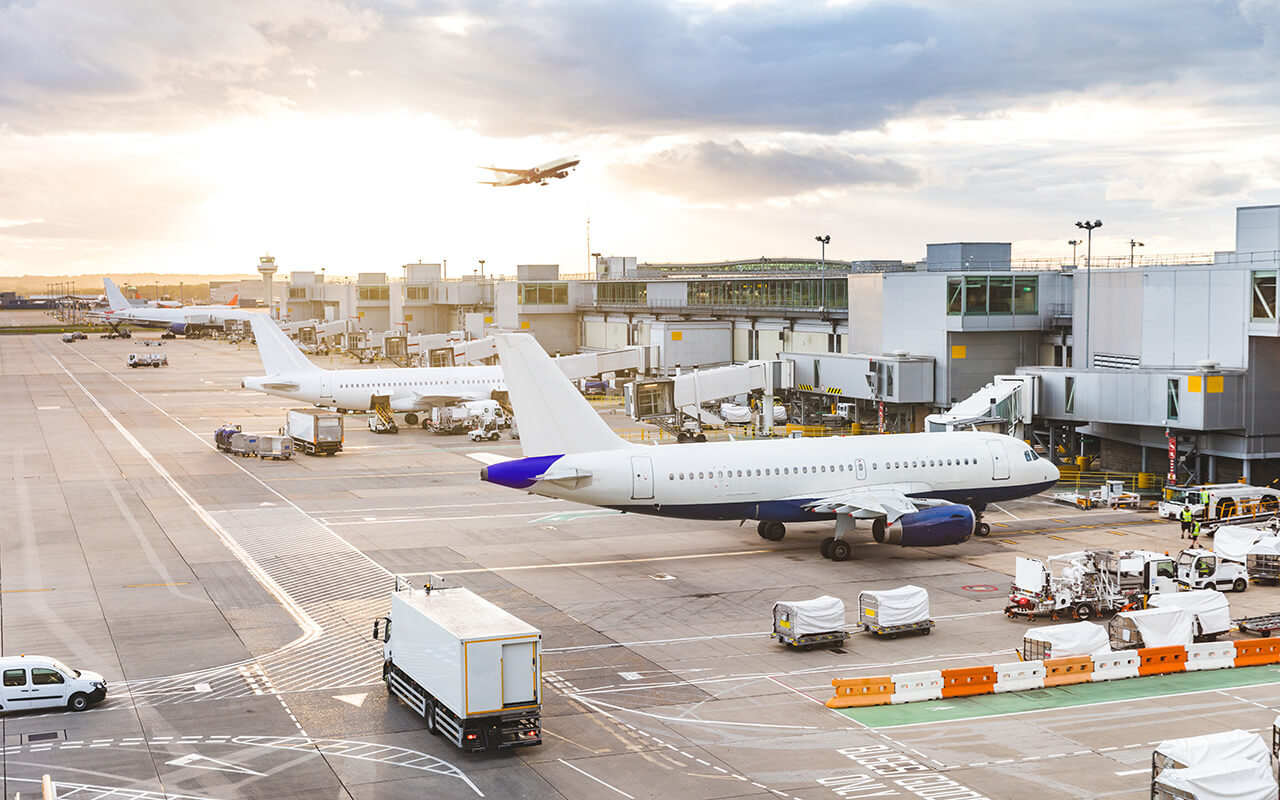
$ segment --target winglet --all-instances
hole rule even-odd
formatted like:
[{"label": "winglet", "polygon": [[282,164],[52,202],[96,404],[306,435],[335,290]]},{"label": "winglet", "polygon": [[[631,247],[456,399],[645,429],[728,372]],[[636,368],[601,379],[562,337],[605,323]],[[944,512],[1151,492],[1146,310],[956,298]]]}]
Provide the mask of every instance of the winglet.
[{"label": "winglet", "polygon": [[494,337],[513,409],[520,428],[522,449],[526,457],[559,455],[627,448],[628,444],[615,434],[530,334],[501,334]]}]

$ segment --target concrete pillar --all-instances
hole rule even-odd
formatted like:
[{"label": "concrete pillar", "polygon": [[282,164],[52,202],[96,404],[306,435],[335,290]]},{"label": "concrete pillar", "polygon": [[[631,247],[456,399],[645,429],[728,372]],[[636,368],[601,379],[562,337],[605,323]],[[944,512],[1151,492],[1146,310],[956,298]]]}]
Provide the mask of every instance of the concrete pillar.
[{"label": "concrete pillar", "polygon": [[1208,462],[1207,477],[1207,483],[1216,483],[1216,457],[1210,454],[1207,458]]},{"label": "concrete pillar", "polygon": [[1250,484],[1252,483],[1252,461],[1247,457],[1242,459],[1243,476],[1245,483]]},{"label": "concrete pillar", "polygon": [[1148,472],[1148,448],[1144,445],[1140,445],[1140,472],[1144,473]]}]

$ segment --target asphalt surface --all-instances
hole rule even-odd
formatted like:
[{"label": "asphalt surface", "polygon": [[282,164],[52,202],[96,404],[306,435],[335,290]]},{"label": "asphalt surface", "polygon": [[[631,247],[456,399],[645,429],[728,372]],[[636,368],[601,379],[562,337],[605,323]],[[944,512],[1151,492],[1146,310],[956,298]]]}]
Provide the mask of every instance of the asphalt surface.
[{"label": "asphalt surface", "polygon": [[[988,513],[992,537],[938,550],[902,549],[860,538],[849,563],[830,563],[816,552],[827,524],[795,525],[780,543],[765,542],[748,526],[608,514],[480,483],[473,451],[519,456],[518,442],[472,443],[415,429],[380,437],[349,417],[344,453],[276,462],[232,458],[211,448],[211,431],[228,420],[263,433],[282,427],[288,402],[241,390],[240,377],[262,372],[255,349],[205,341],[166,341],[169,368],[128,369],[124,359],[154,333],[126,341],[93,339],[66,346],[54,335],[0,337],[0,404],[5,442],[0,465],[0,651],[48,655],[107,675],[109,700],[87,712],[16,712],[3,715],[3,796],[35,796],[45,773],[76,798],[281,798],[518,797],[523,798],[1146,797],[1151,744],[1163,738],[1239,728],[1269,729],[1280,703],[1274,668],[1262,668],[1248,683],[1211,677],[1006,709],[880,709],[875,719],[826,709],[832,678],[1010,661],[1030,623],[1006,619],[1002,610],[1016,554],[1046,555],[1090,547],[1178,550],[1177,527],[1137,512],[1079,511],[1035,497]],[[389,696],[379,681],[380,649],[368,638],[372,620],[385,611],[393,574],[444,573],[544,631],[544,745],[512,753],[467,755],[425,732],[422,720]],[[858,592],[910,583],[928,588],[937,626],[930,635],[886,640],[859,633],[837,650],[789,651],[768,638],[774,601],[833,594],[855,609]],[[1255,587],[1231,598],[1233,617],[1280,610],[1280,587]],[[635,426],[606,404],[601,412],[616,428]]]}]

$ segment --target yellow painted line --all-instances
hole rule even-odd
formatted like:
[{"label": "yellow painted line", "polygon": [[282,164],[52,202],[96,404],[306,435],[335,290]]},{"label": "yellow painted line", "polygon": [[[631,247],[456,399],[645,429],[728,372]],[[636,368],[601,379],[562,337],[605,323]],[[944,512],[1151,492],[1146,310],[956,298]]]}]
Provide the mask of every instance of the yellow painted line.
[{"label": "yellow painted line", "polygon": [[1001,539],[1000,541],[1005,543],[1012,544],[1016,544],[1016,542],[1012,540],[1006,539]]},{"label": "yellow painted line", "polygon": [[791,548],[769,548],[717,553],[709,553],[641,558],[591,561],[481,568],[476,568],[414,573],[399,573],[408,576],[462,574],[488,572],[517,571],[594,566],[605,565],[656,562],[738,556],[767,553],[775,553],[813,549],[809,547],[795,547]]},{"label": "yellow painted line", "polygon": [[1060,541],[1065,541],[1065,537],[1053,536],[1049,536],[1048,538]]},{"label": "yellow painted line", "polygon": [[124,588],[137,588],[158,587],[175,586],[188,585],[188,582],[174,582],[170,583],[159,583],[133,584],[125,585]]},{"label": "yellow painted line", "polygon": [[1123,532],[1115,531],[1108,531],[1108,532],[1114,535],[1121,536],[1127,535]]},{"label": "yellow painted line", "polygon": [[1006,528],[1010,527],[1008,524],[1004,523],[993,522],[991,524]]},{"label": "yellow painted line", "polygon": [[17,593],[40,592],[46,592],[53,591],[53,588],[39,588],[37,589],[13,589],[0,591],[0,593]]}]

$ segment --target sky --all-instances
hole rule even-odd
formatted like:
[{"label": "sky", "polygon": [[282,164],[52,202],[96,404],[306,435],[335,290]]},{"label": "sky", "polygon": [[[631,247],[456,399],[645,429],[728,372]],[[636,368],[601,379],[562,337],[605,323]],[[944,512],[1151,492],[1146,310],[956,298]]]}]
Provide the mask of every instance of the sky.
[{"label": "sky", "polygon": [[[559,263],[562,273],[586,273],[591,251],[653,262],[820,255],[815,235],[830,235],[829,259],[919,259],[928,242],[1011,241],[1015,258],[1067,257],[1078,219],[1103,219],[1094,239],[1095,255],[1127,255],[1132,237],[1151,255],[1233,249],[1235,206],[1280,203],[1280,0],[918,0],[913,2],[458,0],[168,0],[0,0],[0,275],[129,272],[252,273],[259,255],[271,253],[283,271],[325,268],[330,275],[373,271],[399,276],[404,263],[446,261],[449,274],[513,271],[517,263]],[[528,167],[571,153],[583,161],[571,176],[545,186],[489,187],[483,165]]]}]

